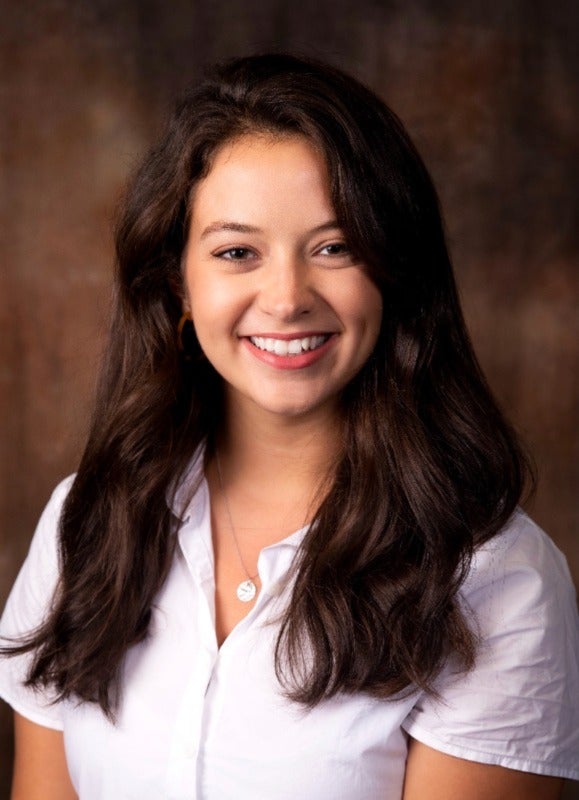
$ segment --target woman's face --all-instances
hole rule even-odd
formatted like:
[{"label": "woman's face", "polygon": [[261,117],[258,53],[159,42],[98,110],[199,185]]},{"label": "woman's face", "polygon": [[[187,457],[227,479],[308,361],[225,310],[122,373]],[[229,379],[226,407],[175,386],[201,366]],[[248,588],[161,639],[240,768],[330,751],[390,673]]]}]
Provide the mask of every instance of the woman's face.
[{"label": "woman's face", "polygon": [[216,153],[210,172],[196,187],[192,200],[190,231],[183,259],[186,296],[185,310],[190,312],[202,350],[224,381],[229,410],[248,405],[265,413],[294,417],[325,409],[333,415],[341,391],[361,368],[374,348],[381,323],[382,303],[380,292],[369,278],[364,267],[349,251],[332,206],[325,160],[305,137],[274,138],[253,133],[226,144]]}]

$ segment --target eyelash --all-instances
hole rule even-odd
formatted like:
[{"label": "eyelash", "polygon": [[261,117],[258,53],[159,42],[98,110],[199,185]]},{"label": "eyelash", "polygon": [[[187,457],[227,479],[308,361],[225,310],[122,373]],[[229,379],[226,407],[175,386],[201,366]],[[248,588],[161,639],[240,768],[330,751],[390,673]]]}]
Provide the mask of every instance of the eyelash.
[{"label": "eyelash", "polygon": [[346,243],[337,241],[339,242],[332,242],[328,244],[323,246],[318,252],[320,252],[329,248],[340,248],[339,253],[330,253],[327,255],[334,256],[339,256],[350,255],[350,251]]},{"label": "eyelash", "polygon": [[[249,248],[243,247],[232,247],[219,252],[215,253],[215,257],[220,258],[231,261],[242,261],[247,260],[247,254],[254,254]],[[236,253],[239,255],[241,253],[245,255],[239,258],[230,256],[234,253]]]}]

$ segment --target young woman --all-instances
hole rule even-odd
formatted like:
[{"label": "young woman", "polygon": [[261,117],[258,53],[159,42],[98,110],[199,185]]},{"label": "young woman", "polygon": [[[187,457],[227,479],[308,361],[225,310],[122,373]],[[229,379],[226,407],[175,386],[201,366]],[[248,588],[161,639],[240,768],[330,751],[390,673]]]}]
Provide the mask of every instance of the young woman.
[{"label": "young woman", "polygon": [[57,488],[39,523],[30,552],[8,602],[0,630],[8,642],[0,670],[0,692],[16,711],[15,799],[237,800],[246,796],[268,800],[486,800],[558,797],[563,776],[579,778],[579,649],[574,594],[563,556],[518,507],[527,465],[480,372],[461,316],[434,189],[422,162],[397,118],[369,90],[335,69],[285,56],[261,56],[231,62],[183,99],[162,141],[151,151],[129,189],[117,236],[118,272],[113,323],[89,440],[77,474]]}]

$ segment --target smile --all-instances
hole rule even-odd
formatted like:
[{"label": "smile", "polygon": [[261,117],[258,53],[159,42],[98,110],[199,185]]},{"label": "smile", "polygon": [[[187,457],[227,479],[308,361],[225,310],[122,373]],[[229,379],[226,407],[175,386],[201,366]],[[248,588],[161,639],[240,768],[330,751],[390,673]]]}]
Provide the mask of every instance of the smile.
[{"label": "smile", "polygon": [[298,356],[306,352],[314,351],[320,347],[331,337],[328,333],[324,335],[316,335],[286,340],[282,339],[253,336],[249,337],[252,344],[260,350],[280,356]]}]

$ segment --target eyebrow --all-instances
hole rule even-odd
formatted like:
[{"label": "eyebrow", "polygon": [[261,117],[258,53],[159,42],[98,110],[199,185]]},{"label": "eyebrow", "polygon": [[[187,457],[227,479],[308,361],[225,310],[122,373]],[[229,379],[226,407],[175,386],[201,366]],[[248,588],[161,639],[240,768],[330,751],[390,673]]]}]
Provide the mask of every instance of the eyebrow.
[{"label": "eyebrow", "polygon": [[260,228],[253,226],[237,222],[220,220],[212,223],[205,228],[201,234],[200,239],[203,239],[211,234],[223,231],[230,231],[242,233],[256,233],[260,232]]},{"label": "eyebrow", "polygon": [[[214,233],[229,231],[240,233],[259,233],[263,231],[258,227],[234,221],[219,220],[208,225],[203,231],[200,237],[201,240]],[[331,220],[323,223],[310,231],[310,235],[315,234],[332,229],[341,228],[337,220]]]}]

